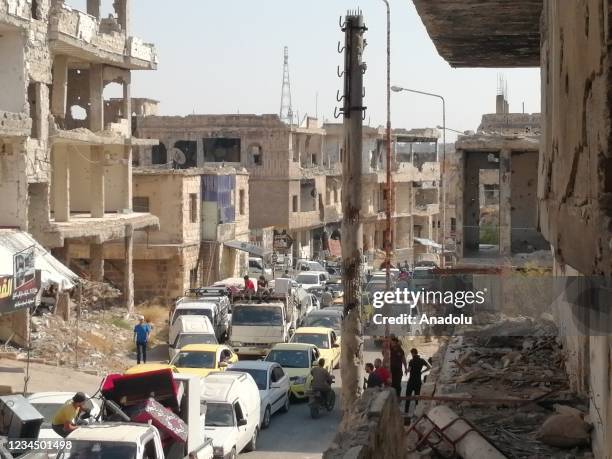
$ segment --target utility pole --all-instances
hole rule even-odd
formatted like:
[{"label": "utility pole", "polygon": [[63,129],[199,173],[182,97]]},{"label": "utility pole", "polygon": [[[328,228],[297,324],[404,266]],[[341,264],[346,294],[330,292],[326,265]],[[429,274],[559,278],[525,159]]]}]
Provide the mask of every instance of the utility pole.
[{"label": "utility pole", "polygon": [[[393,189],[391,167],[391,95],[391,42],[390,23],[391,17],[390,6],[388,0],[383,0],[386,6],[387,33],[386,40],[387,45],[386,54],[386,114],[387,118],[386,123],[386,181],[385,185],[386,201],[386,234],[384,239],[385,249],[386,281],[386,292],[391,291],[391,253],[393,245],[392,214],[393,206],[392,208]],[[386,365],[390,365],[390,329],[389,324],[385,324],[384,361]],[[388,317],[388,305],[385,304],[384,313]]]},{"label": "utility pole", "polygon": [[363,235],[363,229],[361,219],[362,193],[361,181],[362,177],[362,135],[364,107],[363,102],[363,77],[366,67],[362,60],[365,43],[363,36],[367,29],[360,11],[347,13],[345,21],[341,28],[345,32],[344,65],[344,102],[342,112],[344,116],[344,147],[342,204],[343,212],[342,235],[344,310],[344,318],[342,324],[341,361],[343,421],[347,420],[347,415],[354,403],[361,393],[362,342],[361,301],[361,274]]}]

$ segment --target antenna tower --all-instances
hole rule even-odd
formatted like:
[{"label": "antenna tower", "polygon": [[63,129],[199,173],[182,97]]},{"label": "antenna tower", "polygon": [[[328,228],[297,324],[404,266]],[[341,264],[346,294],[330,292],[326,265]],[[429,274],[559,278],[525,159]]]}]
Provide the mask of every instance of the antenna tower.
[{"label": "antenna tower", "polygon": [[282,85],[281,104],[279,118],[285,123],[292,124],[293,120],[293,112],[291,100],[291,93],[289,71],[289,58],[288,47],[284,46],[283,80]]}]

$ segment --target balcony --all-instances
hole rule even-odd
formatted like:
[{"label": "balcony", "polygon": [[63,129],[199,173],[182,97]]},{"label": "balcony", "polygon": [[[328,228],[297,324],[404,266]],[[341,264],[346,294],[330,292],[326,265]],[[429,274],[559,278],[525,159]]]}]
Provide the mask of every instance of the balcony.
[{"label": "balcony", "polygon": [[158,60],[156,50],[153,44],[146,43],[135,37],[127,37],[113,18],[98,20],[93,16],[64,5],[53,7],[50,17],[49,37],[54,54],[67,55],[83,61],[112,65],[131,70],[143,70],[156,69]]},{"label": "balcony", "polygon": [[11,0],[0,0],[0,26],[5,26],[20,28],[24,29],[29,27],[31,18],[31,2]]},{"label": "balcony", "polygon": [[29,137],[31,133],[32,121],[25,113],[14,113],[12,112],[0,111],[0,137]]},{"label": "balcony", "polygon": [[422,216],[424,217],[440,213],[439,204],[418,204],[414,206],[412,214],[415,216]]},{"label": "balcony", "polygon": [[340,221],[342,218],[342,210],[340,205],[326,205],[324,208],[324,223],[331,223]]}]

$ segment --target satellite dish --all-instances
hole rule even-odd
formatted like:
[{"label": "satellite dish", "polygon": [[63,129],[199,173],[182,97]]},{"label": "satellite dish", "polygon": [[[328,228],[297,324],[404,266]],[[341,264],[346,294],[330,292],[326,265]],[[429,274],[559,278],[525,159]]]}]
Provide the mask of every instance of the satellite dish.
[{"label": "satellite dish", "polygon": [[183,151],[175,147],[174,147],[170,149],[169,155],[173,162],[179,165],[184,165],[187,161],[187,159]]}]

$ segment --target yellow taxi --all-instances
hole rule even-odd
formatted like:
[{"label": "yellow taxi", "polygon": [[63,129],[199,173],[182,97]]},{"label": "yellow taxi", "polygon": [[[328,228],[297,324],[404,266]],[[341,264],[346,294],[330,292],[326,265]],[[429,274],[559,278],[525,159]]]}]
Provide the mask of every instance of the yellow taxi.
[{"label": "yellow taxi", "polygon": [[320,353],[320,357],[325,359],[325,367],[331,372],[333,368],[338,368],[340,364],[340,337],[338,337],[333,329],[324,327],[300,327],[295,332],[290,341],[292,343],[299,343],[312,344],[316,346]]},{"label": "yellow taxi", "polygon": [[144,364],[139,364],[128,369],[123,373],[127,375],[137,374],[154,371],[171,368],[173,372],[177,372],[176,368],[168,364],[154,363],[146,363]]},{"label": "yellow taxi", "polygon": [[175,367],[177,372],[191,374],[203,377],[214,371],[224,371],[227,366],[238,361],[238,356],[232,349],[225,345],[215,344],[194,344],[183,346],[180,350],[170,362],[170,366]]},{"label": "yellow taxi", "polygon": [[275,362],[281,365],[286,374],[289,376],[290,384],[290,393],[293,399],[303,399],[307,397],[306,392],[311,369],[316,365],[320,356],[319,350],[313,344],[295,343],[280,343],[274,345],[266,356],[264,360],[270,362]]}]

